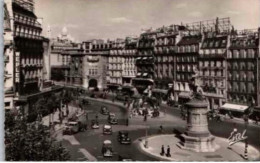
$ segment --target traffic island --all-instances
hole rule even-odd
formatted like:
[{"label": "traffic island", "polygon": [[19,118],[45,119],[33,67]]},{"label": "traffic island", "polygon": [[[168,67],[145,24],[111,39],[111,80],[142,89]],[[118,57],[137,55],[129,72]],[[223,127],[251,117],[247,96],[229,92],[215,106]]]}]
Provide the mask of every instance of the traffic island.
[{"label": "traffic island", "polygon": [[[145,138],[146,137],[136,140],[134,143],[139,150],[144,154],[159,160],[162,161],[245,161],[244,156],[245,145],[242,141],[233,145],[229,149],[229,141],[226,139],[218,137],[215,137],[215,142],[219,145],[219,149],[213,152],[196,152],[189,150],[184,150],[176,145],[181,142],[177,135],[172,134],[170,135],[162,135],[152,136]],[[248,160],[253,161],[260,160],[260,153],[257,149],[250,145],[248,147]],[[162,145],[164,145],[166,151],[168,144],[170,147],[170,151],[171,157],[167,157],[160,154]],[[147,148],[144,146],[147,142]]]}]

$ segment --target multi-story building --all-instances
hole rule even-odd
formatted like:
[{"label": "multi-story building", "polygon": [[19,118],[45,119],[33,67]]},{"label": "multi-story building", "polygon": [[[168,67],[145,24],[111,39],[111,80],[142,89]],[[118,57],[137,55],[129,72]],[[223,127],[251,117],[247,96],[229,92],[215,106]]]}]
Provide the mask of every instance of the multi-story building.
[{"label": "multi-story building", "polygon": [[199,65],[199,75],[202,83],[202,87],[205,95],[209,103],[210,109],[216,109],[220,107],[226,100],[226,56],[230,41],[229,38],[231,27],[229,18],[220,18],[222,19],[217,18],[217,19],[208,21],[203,23],[208,25],[208,30],[204,29],[203,36],[202,45],[200,49],[200,54],[198,59]]},{"label": "multi-story building", "polygon": [[169,88],[169,84],[172,85],[174,80],[175,68],[175,64],[174,59],[177,47],[176,46],[176,42],[180,41],[179,40],[178,33],[178,26],[174,25],[172,25],[168,27],[164,27],[157,29],[158,33],[157,32],[156,38],[154,51],[155,57],[155,73],[154,77],[155,83],[155,88],[162,91],[167,92]]},{"label": "multi-story building", "polygon": [[62,32],[57,38],[53,39],[51,39],[50,44],[51,48],[50,53],[50,65],[51,69],[50,71],[51,77],[50,77],[52,81],[61,82],[65,82],[65,72],[70,70],[69,69],[68,63],[70,62],[70,56],[68,52],[65,51],[74,51],[79,49],[79,45],[74,42],[73,42],[72,38],[68,35],[66,26],[62,30]]},{"label": "multi-story building", "polygon": [[7,7],[9,5],[5,4],[4,5],[4,36],[3,34],[4,40],[4,90],[5,96],[4,101],[5,105],[5,109],[8,110],[12,109],[14,106],[14,99],[15,95],[14,84],[14,72],[13,74],[14,66],[14,60],[13,56],[14,52],[13,33],[13,29],[11,17],[10,13]]},{"label": "multi-story building", "polygon": [[109,85],[119,86],[122,85],[122,80],[123,66],[124,58],[123,56],[125,52],[125,40],[123,39],[116,39],[116,40],[112,42],[112,46],[109,53],[110,53],[109,60],[109,77],[110,77],[109,81]]},{"label": "multi-story building", "polygon": [[83,42],[83,48],[85,52],[85,56],[83,62],[83,87],[88,89],[91,88],[96,88],[102,89],[107,88],[108,80],[109,82],[108,63],[109,49],[113,48],[112,47],[111,41],[104,42],[106,41],[102,40],[89,40],[91,41],[87,41]]},{"label": "multi-story building", "polygon": [[135,86],[139,92],[139,93],[143,93],[143,92],[149,85],[153,85],[154,83],[154,79],[153,81],[154,75],[154,60],[155,62],[154,53],[154,47],[156,35],[157,32],[150,29],[141,34],[138,41],[137,50],[137,54],[136,63],[137,71],[136,78],[134,78],[133,82],[133,86]]},{"label": "multi-story building", "polygon": [[83,63],[85,55],[83,48],[80,43],[78,46],[78,49],[68,49],[61,52],[61,56],[65,58],[65,57],[69,56],[69,61],[65,59],[63,59],[63,65],[66,65],[70,67],[66,69],[65,70],[65,83],[71,85],[78,86],[82,86],[83,82],[83,73],[84,63]]},{"label": "multi-story building", "polygon": [[138,50],[136,50],[138,38],[136,37],[127,37],[125,41],[125,48],[123,56],[122,54],[123,59],[123,63],[122,66],[123,70],[122,75],[122,84],[124,85],[126,84],[131,85],[132,83],[132,79],[136,77],[136,65],[135,67],[136,51]]},{"label": "multi-story building", "polygon": [[208,32],[210,33],[206,33],[204,38],[202,42],[202,46],[200,50],[199,63],[199,69],[200,73],[199,75],[201,79],[204,93],[210,105],[210,109],[216,109],[222,106],[223,102],[225,102],[226,96],[226,59],[227,49],[229,45],[229,36],[225,34],[224,35],[220,34],[218,34],[215,32]]},{"label": "multi-story building", "polygon": [[246,111],[250,107],[255,106],[255,111],[258,111],[259,116],[259,104],[260,100],[259,93],[259,66],[259,35],[260,29],[257,31],[245,30],[237,33],[235,32],[232,33],[231,36],[230,46],[227,55],[227,102],[221,107],[224,109],[242,112]]},{"label": "multi-story building", "polygon": [[32,9],[33,2],[32,0],[28,1],[21,1],[23,0],[16,1],[16,0],[12,2],[12,9],[14,21],[13,22],[14,42],[16,50],[14,58],[15,58],[15,82],[17,90],[16,91],[21,95],[29,94],[34,92],[38,92],[40,89],[40,83],[43,77],[43,40],[41,34],[42,29],[40,24],[38,23],[37,18]]},{"label": "multi-story building", "polygon": [[[5,43],[4,47],[5,61],[5,109],[18,109],[22,106],[23,110],[26,115],[31,115],[31,110],[35,108],[35,103],[42,97],[46,95],[47,96],[54,91],[60,91],[60,89],[55,89],[43,90],[43,85],[46,75],[44,71],[48,69],[44,63],[44,59],[45,55],[48,56],[48,52],[49,40],[41,36],[42,29],[40,23],[36,20],[38,19],[34,12],[34,0],[5,0],[5,16],[4,29],[5,27],[4,35]],[[31,120],[29,121],[34,120],[31,118],[27,118]]]},{"label": "multi-story building", "polygon": [[177,44],[178,48],[176,55],[176,77],[174,89],[175,91],[175,100],[179,101],[178,100],[179,97],[186,98],[188,95],[190,90],[189,85],[189,81],[198,68],[198,63],[199,49],[201,44],[202,36],[200,33],[188,33],[190,34],[185,34]]}]

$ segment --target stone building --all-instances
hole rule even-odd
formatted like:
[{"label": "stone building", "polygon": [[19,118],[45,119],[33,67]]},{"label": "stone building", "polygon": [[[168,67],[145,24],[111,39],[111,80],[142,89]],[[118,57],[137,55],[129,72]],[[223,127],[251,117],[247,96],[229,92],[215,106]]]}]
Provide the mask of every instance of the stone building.
[{"label": "stone building", "polygon": [[199,61],[199,65],[200,77],[201,79],[204,92],[207,99],[210,104],[210,108],[212,109],[216,109],[222,106],[223,102],[225,102],[226,96],[226,59],[227,49],[229,45],[229,36],[225,34],[224,35],[220,34],[216,34],[215,32],[211,32],[206,34],[205,34],[204,38],[202,42],[202,46],[200,50]]},{"label": "stone building", "polygon": [[190,91],[189,84],[189,80],[190,80],[192,75],[198,70],[198,60],[200,45],[201,45],[202,35],[199,33],[186,33],[177,44],[178,49],[176,55],[175,53],[176,59],[176,76],[174,88],[175,94],[175,100],[177,100],[178,102],[179,97],[184,98],[188,98],[189,91]]},{"label": "stone building", "polygon": [[133,86],[135,86],[139,92],[139,93],[143,93],[143,92],[149,85],[153,85],[154,83],[154,79],[153,81],[154,75],[154,60],[155,62],[154,53],[154,49],[156,34],[156,32],[150,29],[145,31],[140,35],[137,46],[137,54],[136,63],[137,71],[136,78],[133,79]]},{"label": "stone building", "polygon": [[172,85],[174,80],[175,72],[175,64],[174,59],[177,48],[176,44],[179,40],[178,33],[178,26],[174,25],[172,25],[168,27],[164,27],[157,29],[158,32],[156,36],[154,51],[155,57],[155,71],[154,75],[155,87],[156,89],[161,90],[165,92],[169,89],[169,85]]},{"label": "stone building", "polygon": [[68,34],[67,29],[65,26],[62,30],[62,32],[57,38],[53,39],[50,40],[50,47],[51,45],[50,54],[50,77],[52,81],[57,82],[65,82],[65,72],[68,71],[69,67],[68,64],[70,61],[70,55],[65,51],[72,51],[77,50],[79,49],[79,45],[73,41],[73,38]]},{"label": "stone building", "polygon": [[137,50],[136,49],[137,45],[138,37],[127,37],[125,41],[125,49],[123,55],[122,54],[123,59],[123,63],[122,68],[123,68],[122,77],[122,84],[124,85],[126,84],[131,85],[132,83],[132,79],[136,77],[136,68],[135,64],[136,54]]},{"label": "stone building", "polygon": [[237,32],[233,32],[231,35],[230,46],[228,50],[227,57],[227,102],[222,106],[222,110],[223,109],[234,111],[234,114],[244,113],[248,108],[254,106],[254,110],[260,115],[259,108],[260,97],[259,96],[259,40],[259,35],[260,29],[256,30],[245,30]]},{"label": "stone building", "polygon": [[125,40],[123,39],[116,39],[116,40],[111,42],[112,46],[109,51],[109,85],[112,86],[118,87],[118,86],[122,85],[122,78],[124,57],[123,56],[125,53]]}]

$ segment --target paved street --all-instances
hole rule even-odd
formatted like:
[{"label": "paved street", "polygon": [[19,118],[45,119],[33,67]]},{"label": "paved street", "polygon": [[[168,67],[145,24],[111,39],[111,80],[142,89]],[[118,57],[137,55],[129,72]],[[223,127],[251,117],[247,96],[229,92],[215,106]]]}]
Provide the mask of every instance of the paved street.
[{"label": "paved street", "polygon": [[[163,125],[165,132],[163,133],[172,133],[173,129],[176,129],[182,132],[184,131],[186,122],[180,118],[180,111],[175,108],[167,107],[167,113],[165,117],[153,118],[148,118],[148,122],[144,122],[142,117],[133,117],[130,121],[130,126],[125,126],[126,110],[122,107],[96,101],[91,100],[91,105],[87,106],[87,110],[89,113],[89,121],[93,119],[98,115],[98,117],[100,124],[100,128],[95,130],[89,128],[86,132],[81,132],[71,136],[68,135],[64,136],[63,143],[71,152],[71,160],[76,160],[80,161],[85,160],[95,160],[114,161],[118,160],[118,155],[129,157],[134,160],[144,161],[151,160],[157,160],[154,158],[152,158],[141,153],[134,144],[128,145],[122,145],[118,143],[117,138],[118,131],[123,130],[129,130],[129,136],[133,141],[138,139],[138,138],[146,136],[146,128],[148,128],[148,135],[153,135],[158,134],[159,125]],[[209,124],[209,128],[212,134],[220,137],[227,138],[235,126],[239,131],[243,131],[244,127],[244,123],[236,123],[229,121],[222,122],[210,121]],[[107,124],[107,116],[99,114],[101,106],[105,106],[108,107],[109,111],[115,113],[119,119],[119,124],[112,126],[113,130],[113,135],[102,135],[102,128],[104,124]],[[259,150],[260,150],[260,127],[255,125],[249,125],[248,128],[249,144],[251,144]],[[112,141],[113,149],[115,153],[114,157],[110,158],[104,158],[101,153],[101,150],[103,141],[108,139]]]}]

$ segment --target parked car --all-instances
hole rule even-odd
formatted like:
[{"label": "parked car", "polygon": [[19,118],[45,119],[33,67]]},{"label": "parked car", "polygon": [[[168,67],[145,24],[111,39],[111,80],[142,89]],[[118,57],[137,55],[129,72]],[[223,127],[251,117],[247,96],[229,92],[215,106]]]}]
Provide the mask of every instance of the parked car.
[{"label": "parked car", "polygon": [[104,115],[108,115],[109,113],[109,111],[107,107],[103,106],[102,105],[100,112],[100,113]]},{"label": "parked car", "polygon": [[80,128],[79,127],[79,123],[75,121],[69,121],[69,122],[65,124],[65,128],[63,132],[63,134],[69,134],[69,135],[79,132]]},{"label": "parked car", "polygon": [[104,125],[103,128],[103,134],[110,135],[112,134],[112,126],[108,125]]},{"label": "parked car", "polygon": [[92,120],[91,123],[91,128],[94,129],[99,129],[99,125],[98,121],[94,120]]},{"label": "parked car", "polygon": [[115,114],[113,113],[109,113],[108,119],[108,123],[111,124],[118,124],[118,121]]},{"label": "parked car", "polygon": [[128,132],[126,131],[119,131],[118,136],[118,141],[122,144],[131,144],[131,140],[128,135]]},{"label": "parked car", "polygon": [[109,140],[105,140],[103,143],[102,149],[102,153],[104,157],[112,157],[113,155],[112,142]]}]

